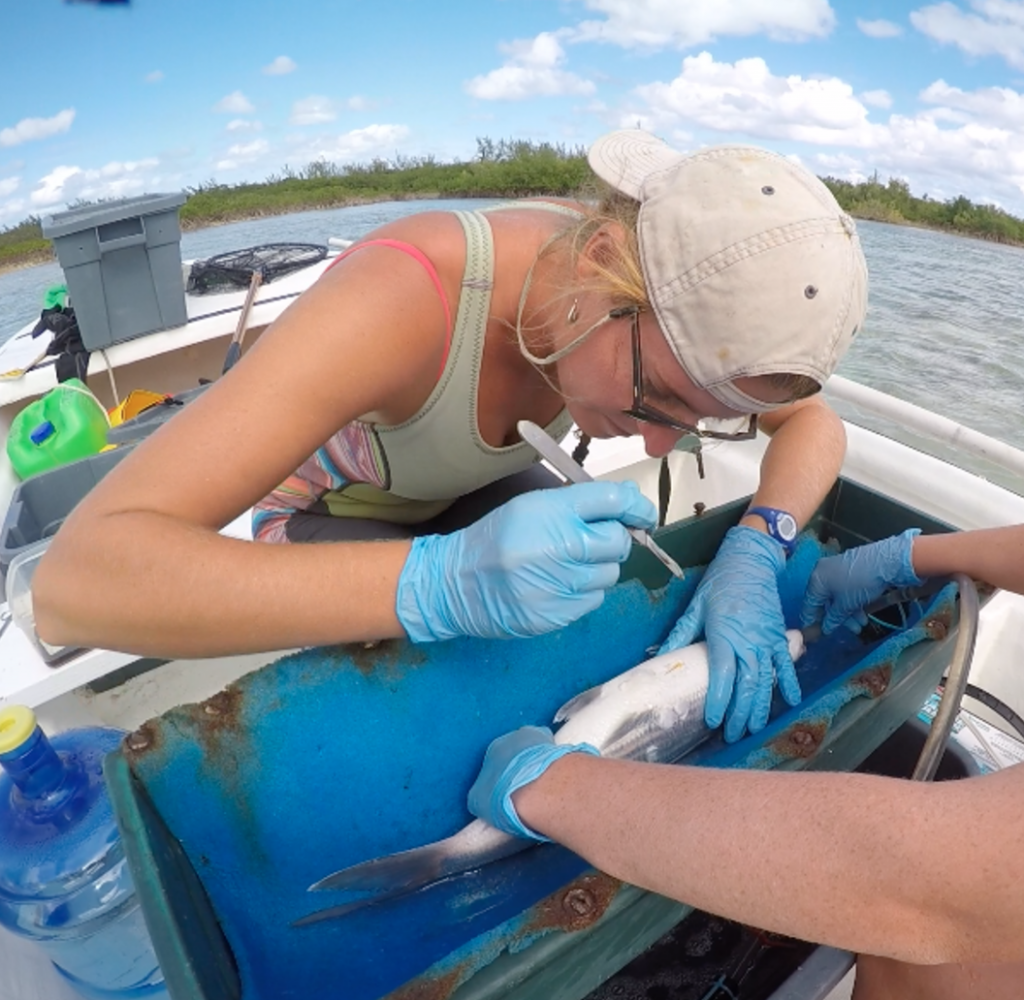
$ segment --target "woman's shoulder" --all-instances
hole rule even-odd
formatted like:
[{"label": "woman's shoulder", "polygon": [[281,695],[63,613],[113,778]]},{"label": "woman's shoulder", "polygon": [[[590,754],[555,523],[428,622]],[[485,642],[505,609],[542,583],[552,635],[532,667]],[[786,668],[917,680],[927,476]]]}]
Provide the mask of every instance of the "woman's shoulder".
[{"label": "woman's shoulder", "polygon": [[487,212],[509,211],[517,209],[575,214],[582,216],[587,213],[587,207],[581,202],[575,199],[549,196],[535,196],[500,203],[485,210]]}]

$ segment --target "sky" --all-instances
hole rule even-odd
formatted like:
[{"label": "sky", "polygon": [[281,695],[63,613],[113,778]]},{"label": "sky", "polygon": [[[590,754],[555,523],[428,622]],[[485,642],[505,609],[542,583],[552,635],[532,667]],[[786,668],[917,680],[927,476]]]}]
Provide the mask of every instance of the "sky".
[{"label": "sky", "polygon": [[1024,216],[1024,1],[979,0],[908,3],[901,0],[379,0],[132,0],[127,4],[38,0],[0,0],[0,229],[75,201],[178,190],[213,180],[228,184],[258,180],[318,159],[341,163],[431,155],[444,161],[473,158],[479,137],[525,139],[583,146],[613,128],[643,126],[684,152],[726,142],[754,143],[793,156],[818,174],[860,180],[874,174],[905,179],[914,193],[944,199],[962,194]]}]

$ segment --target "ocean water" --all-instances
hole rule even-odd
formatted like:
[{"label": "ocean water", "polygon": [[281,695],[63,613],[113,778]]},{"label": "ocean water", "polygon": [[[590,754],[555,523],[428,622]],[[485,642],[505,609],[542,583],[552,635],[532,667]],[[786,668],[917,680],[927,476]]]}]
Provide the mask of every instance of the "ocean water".
[{"label": "ocean water", "polygon": [[[868,322],[838,370],[839,374],[944,415],[1020,448],[1024,442],[1024,250],[910,227],[863,222],[858,225],[871,275]],[[489,201],[407,201],[306,212],[215,227],[182,235],[182,256],[188,260],[261,243],[282,241],[325,242],[330,236],[354,239],[390,220],[425,209],[481,207]],[[39,313],[43,291],[63,277],[56,263],[0,275],[0,343]],[[901,429],[872,420],[862,420],[872,428],[949,458],[1023,493],[1024,481],[917,438],[909,439]]]}]

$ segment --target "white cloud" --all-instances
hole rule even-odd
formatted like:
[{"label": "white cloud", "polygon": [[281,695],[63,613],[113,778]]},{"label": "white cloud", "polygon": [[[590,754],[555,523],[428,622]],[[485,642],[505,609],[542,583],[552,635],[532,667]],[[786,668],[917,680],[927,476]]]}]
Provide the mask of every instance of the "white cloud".
[{"label": "white cloud", "polygon": [[779,41],[802,41],[828,35],[835,25],[835,15],[827,0],[675,0],[584,0],[588,9],[604,15],[606,19],[585,21],[572,31],[571,41],[602,41],[624,46],[667,47],[685,48],[708,43],[720,37],[762,34]]},{"label": "white cloud", "polygon": [[293,105],[289,123],[298,126],[321,124],[333,121],[337,118],[337,112],[334,102],[325,96],[314,95],[297,101]]},{"label": "white cloud", "polygon": [[258,120],[238,119],[233,119],[225,126],[226,131],[233,132],[256,131],[261,131],[263,127],[262,123]]},{"label": "white cloud", "polygon": [[0,221],[6,222],[13,222],[21,220],[24,216],[28,208],[28,203],[23,199],[16,199],[0,203]]},{"label": "white cloud", "polygon": [[862,102],[868,105],[884,109],[890,108],[893,102],[890,94],[884,89],[865,91],[860,94],[860,98]]},{"label": "white cloud", "polygon": [[125,197],[151,190],[159,185],[159,179],[154,173],[160,162],[158,158],[149,158],[137,161],[113,161],[97,169],[86,169],[76,166],[59,166],[38,181],[30,196],[30,202],[34,208],[43,208],[81,198],[94,200]]},{"label": "white cloud", "polygon": [[819,153],[814,158],[814,169],[816,173],[837,177],[856,183],[866,180],[868,175],[864,171],[864,166],[861,160],[845,153]]},{"label": "white cloud", "polygon": [[48,206],[64,200],[68,200],[76,195],[66,196],[66,190],[70,182],[83,175],[83,171],[78,166],[59,166],[41,179],[29,198],[34,206]]},{"label": "white cloud", "polygon": [[290,153],[300,162],[318,160],[342,162],[389,154],[409,136],[410,132],[408,126],[397,124],[375,124],[331,137],[320,137],[303,141],[295,146]]},{"label": "white cloud", "polygon": [[639,118],[642,126],[669,135],[674,129],[698,126],[705,130],[829,147],[812,157],[816,170],[860,180],[874,172],[908,179],[913,190],[943,197],[962,192],[974,199],[1024,207],[1024,94],[1002,86],[966,91],[938,80],[920,93],[925,107],[915,115],[890,114],[885,122],[870,122],[863,94],[858,100],[849,84],[838,78],[812,79],[773,76],[762,59],[739,60],[734,64],[716,62],[707,52],[684,60],[681,74],[672,81],[639,87],[633,93],[643,104],[622,114],[620,124],[634,126]]},{"label": "white cloud", "polygon": [[543,32],[532,39],[519,40],[500,46],[508,57],[502,67],[465,82],[464,88],[471,96],[484,100],[520,100],[537,96],[588,95],[595,91],[595,84],[572,73],[559,68],[565,60],[565,52],[556,35],[549,32]]},{"label": "white cloud", "polygon": [[880,39],[898,37],[904,32],[902,26],[890,21],[882,19],[870,21],[858,18],[856,22],[861,32],[870,37]]},{"label": "white cloud", "polygon": [[[635,93],[648,105],[643,117],[656,126],[694,123],[715,131],[745,134],[760,138],[785,139],[816,144],[846,144],[860,147],[876,144],[878,127],[869,122],[867,107],[854,96],[852,86],[837,78],[774,77],[762,58],[741,59],[734,64],[716,62],[708,51],[684,59],[680,75],[668,83],[653,83],[636,88]],[[636,114],[624,114],[623,123],[633,123]]]},{"label": "white cloud", "polygon": [[968,92],[949,85],[940,78],[920,93],[921,101],[938,106],[936,116],[958,121],[977,119],[985,123],[1019,129],[1024,128],[1024,95],[1009,88],[999,87],[990,87]]},{"label": "white cloud", "polygon": [[910,14],[911,23],[921,32],[941,44],[953,44],[971,56],[997,55],[1017,69],[1024,69],[1024,4],[1010,0],[969,0],[974,13],[968,13],[949,1],[924,7]]},{"label": "white cloud", "polygon": [[232,145],[227,151],[226,157],[216,162],[215,169],[225,171],[234,170],[244,165],[250,164],[264,156],[271,149],[266,139],[258,139],[249,143]]},{"label": "white cloud", "polygon": [[285,75],[297,70],[297,64],[290,58],[286,56],[279,56],[261,70],[265,75]]},{"label": "white cloud", "polygon": [[213,106],[213,110],[218,113],[241,114],[252,114],[256,109],[239,89],[223,98]]},{"label": "white cloud", "polygon": [[162,70],[154,70],[145,76],[145,82],[150,83],[156,83],[160,82],[166,77]]},{"label": "white cloud", "polygon": [[12,127],[0,129],[0,147],[11,147],[26,142],[39,140],[50,136],[68,131],[75,117],[75,109],[65,109],[50,118],[25,118]]},{"label": "white cloud", "polygon": [[11,178],[0,179],[0,198],[5,198],[14,192],[20,185],[20,177],[9,177]]},{"label": "white cloud", "polygon": [[879,167],[885,167],[902,174],[911,173],[921,176],[954,178],[952,186],[962,189],[967,183],[976,189],[980,182],[1002,186],[1012,184],[1020,192],[1024,192],[1024,140],[1014,131],[971,121],[957,128],[943,128],[940,123],[926,116],[911,118],[893,116],[889,123],[890,140],[876,158]]},{"label": "white cloud", "polygon": [[348,109],[359,112],[374,110],[377,106],[377,102],[360,95],[354,95],[346,100],[345,104]]}]

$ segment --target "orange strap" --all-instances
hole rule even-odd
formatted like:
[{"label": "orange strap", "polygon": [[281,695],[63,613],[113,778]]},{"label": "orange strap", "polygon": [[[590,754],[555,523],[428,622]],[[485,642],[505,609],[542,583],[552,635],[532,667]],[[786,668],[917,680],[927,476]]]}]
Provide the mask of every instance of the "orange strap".
[{"label": "orange strap", "polygon": [[338,255],[327,269],[327,271],[351,254],[366,247],[375,246],[391,247],[407,254],[423,266],[434,285],[443,305],[446,322],[446,339],[438,378],[443,372],[450,349],[453,332],[451,310],[441,282],[434,266],[424,253],[418,248],[406,242],[389,239],[375,239],[351,246]]}]

